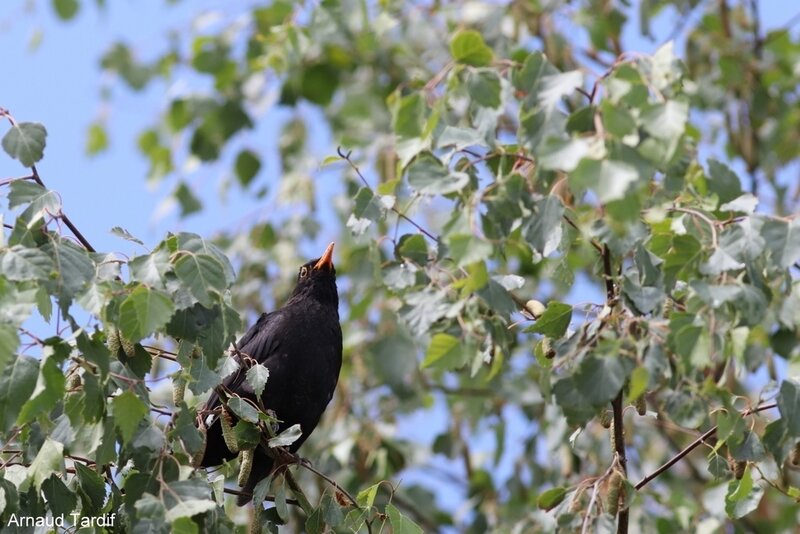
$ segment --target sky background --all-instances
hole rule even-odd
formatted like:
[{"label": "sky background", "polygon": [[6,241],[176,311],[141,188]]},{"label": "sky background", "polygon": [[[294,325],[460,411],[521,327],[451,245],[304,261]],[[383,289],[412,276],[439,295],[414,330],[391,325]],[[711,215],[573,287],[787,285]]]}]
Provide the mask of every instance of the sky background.
[{"label": "sky background", "polygon": [[[177,206],[170,210],[161,204],[174,186],[174,180],[150,185],[146,179],[148,164],[135,145],[138,134],[154,122],[169,96],[207,82],[198,79],[176,80],[170,86],[158,80],[137,93],[104,77],[99,67],[100,56],[116,41],[130,43],[139,58],[149,60],[165,50],[169,30],[185,33],[196,23],[197,14],[206,13],[204,20],[212,25],[219,2],[204,0],[185,1],[170,5],[162,1],[115,0],[103,11],[87,0],[76,18],[66,23],[58,19],[47,1],[23,1],[5,0],[0,8],[0,55],[3,67],[0,89],[0,107],[7,108],[18,121],[42,122],[48,130],[45,158],[37,167],[46,185],[61,194],[64,210],[92,244],[100,251],[115,251],[129,256],[143,249],[110,234],[111,227],[121,226],[143,240],[148,248],[153,247],[170,231],[188,231],[207,236],[222,228],[235,228],[251,217],[268,218],[274,207],[274,195],[260,201],[232,186],[225,202],[220,202],[218,191],[230,167],[227,160],[195,170],[188,178],[206,208],[199,215],[179,220]],[[262,170],[257,179],[264,184],[274,184],[280,169],[275,148],[279,124],[291,114],[272,106],[258,122],[260,127],[249,135],[252,148],[264,156]],[[405,436],[427,442],[448,424],[446,409],[421,413],[402,422],[400,430]],[[675,26],[676,14],[668,9],[653,22],[655,41],[644,40],[631,31],[624,36],[624,48],[650,54],[662,45]],[[86,133],[91,122],[105,116],[111,145],[108,150],[93,158],[86,157]],[[463,496],[442,486],[441,478],[424,472],[406,474],[406,481],[425,480],[443,489],[437,496],[441,504],[453,510],[463,503]],[[785,24],[787,2],[761,1],[763,31]],[[516,457],[521,442],[513,434],[527,431],[513,422],[523,420],[510,409],[506,460]],[[0,179],[28,174],[18,162],[0,156]],[[319,160],[330,154],[327,131],[310,132],[313,145],[319,148]],[[476,437],[473,452],[489,455],[494,444],[493,432],[487,431],[484,438]],[[225,4],[239,11],[220,15],[227,20],[246,11],[247,2]],[[436,465],[459,472],[461,466],[437,459]],[[332,226],[320,236],[320,242],[328,242],[338,227]],[[104,87],[111,87],[113,98],[107,104],[100,98]],[[509,462],[501,463],[498,473],[508,473],[514,467]],[[587,288],[579,285],[576,289],[585,303]],[[675,42],[680,56],[682,34]],[[313,115],[314,110],[306,108],[300,112]],[[0,136],[8,129],[6,123],[0,129]]]}]

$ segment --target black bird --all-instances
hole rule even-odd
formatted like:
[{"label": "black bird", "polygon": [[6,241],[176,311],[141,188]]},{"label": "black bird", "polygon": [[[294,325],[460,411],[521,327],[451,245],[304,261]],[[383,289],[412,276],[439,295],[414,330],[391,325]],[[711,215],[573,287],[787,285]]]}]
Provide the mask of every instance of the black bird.
[{"label": "black bird", "polygon": [[[294,453],[314,430],[333,395],[337,383],[342,361],[342,335],[338,313],[338,296],[334,266],[332,260],[334,243],[330,243],[321,258],[308,262],[300,267],[295,288],[284,306],[274,312],[262,314],[258,321],[235,345],[242,356],[251,358],[269,369],[269,377],[261,398],[264,408],[273,411],[280,422],[277,431],[281,432],[295,424],[300,424],[302,435],[288,448]],[[205,467],[218,465],[236,456],[225,444],[218,414],[207,419],[207,440],[204,455],[199,465]],[[260,447],[256,447],[252,469],[243,489],[244,493],[251,495],[256,485],[273,471],[273,459]],[[223,382],[224,387],[244,398],[255,400],[256,394],[245,378],[248,367],[240,361],[240,368]],[[219,395],[214,390],[200,414],[219,413],[221,405]],[[250,496],[240,495],[236,503],[242,507],[250,500]]]}]

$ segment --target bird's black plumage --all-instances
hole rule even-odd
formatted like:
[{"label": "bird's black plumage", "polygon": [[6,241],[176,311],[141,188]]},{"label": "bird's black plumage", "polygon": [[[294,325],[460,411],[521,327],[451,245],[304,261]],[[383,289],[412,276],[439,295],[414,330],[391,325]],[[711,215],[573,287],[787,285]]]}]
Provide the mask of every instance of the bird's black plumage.
[{"label": "bird's black plumage", "polygon": [[[311,434],[332,397],[338,378],[342,361],[342,337],[338,313],[338,296],[332,259],[333,247],[332,242],[321,258],[309,262],[300,267],[294,291],[282,308],[263,315],[237,343],[238,352],[253,359],[269,369],[269,377],[261,398],[264,408],[273,411],[280,421],[278,433],[298,423],[303,435],[288,448],[294,453]],[[214,417],[207,430],[207,443],[200,465],[204,467],[217,465],[236,456],[225,445],[219,417]],[[257,483],[272,471],[273,461],[259,446],[255,452],[252,470],[242,491],[251,494]],[[240,364],[240,368],[223,382],[225,388],[245,398],[256,400],[255,393],[246,379],[247,366]],[[221,404],[217,393],[213,392],[200,414],[218,410]],[[237,502],[241,507],[250,499],[240,496]]]}]

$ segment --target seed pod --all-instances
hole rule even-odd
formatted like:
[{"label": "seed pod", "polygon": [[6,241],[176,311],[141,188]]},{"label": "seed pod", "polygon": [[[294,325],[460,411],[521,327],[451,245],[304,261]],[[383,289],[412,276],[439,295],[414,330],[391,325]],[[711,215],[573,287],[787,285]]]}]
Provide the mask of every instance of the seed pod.
[{"label": "seed pod", "polygon": [[647,409],[646,399],[644,395],[640,395],[634,403],[637,413],[641,416],[646,415]]},{"label": "seed pod", "polygon": [[555,350],[551,347],[551,339],[546,336],[541,339],[542,347],[542,351],[546,359],[553,359],[556,354]]},{"label": "seed pod", "polygon": [[609,432],[610,446],[612,451],[616,451],[616,444],[615,427],[614,423],[612,418],[612,420],[609,426]]},{"label": "seed pod", "polygon": [[240,487],[244,487],[250,475],[252,469],[254,456],[254,449],[247,449],[240,452],[240,468],[237,482]]},{"label": "seed pod", "polygon": [[737,460],[729,453],[727,458],[729,467],[734,474],[735,478],[740,481],[743,476],[745,469],[747,465],[747,461]]},{"label": "seed pod", "polygon": [[122,349],[127,357],[132,358],[135,356],[135,346],[132,342],[127,339],[120,333],[118,335]]},{"label": "seed pod", "polygon": [[237,453],[239,450],[238,443],[233,428],[233,416],[224,408],[223,408],[220,416],[222,432],[225,443],[231,453]]},{"label": "seed pod", "polygon": [[800,440],[795,445],[790,455],[790,461],[792,465],[800,465]]},{"label": "seed pod", "polygon": [[615,469],[611,475],[608,484],[608,491],[606,501],[606,511],[613,516],[617,515],[619,511],[619,504],[621,491],[624,480],[622,474]]},{"label": "seed pod", "polygon": [[609,429],[613,422],[613,415],[611,411],[606,409],[601,412],[600,417],[600,423],[604,428]]},{"label": "seed pod", "polygon": [[263,509],[261,504],[254,504],[253,509],[253,513],[249,527],[248,534],[261,534],[262,532],[263,520],[262,522],[261,515]]},{"label": "seed pod", "polygon": [[121,348],[121,344],[119,331],[116,328],[110,327],[107,332],[107,342],[108,348],[114,358],[117,356]]},{"label": "seed pod", "polygon": [[77,391],[81,388],[82,382],[80,374],[75,369],[69,376],[66,386],[66,390],[69,392],[73,392]]},{"label": "seed pod", "polygon": [[184,401],[185,392],[186,388],[186,380],[180,376],[176,376],[173,380],[173,402],[175,406],[177,406]]},{"label": "seed pod", "polygon": [[192,466],[198,467],[204,456],[207,445],[207,430],[201,425],[199,429],[202,437],[202,445],[192,458]]},{"label": "seed pod", "polygon": [[526,302],[525,307],[534,319],[538,319],[544,313],[546,308],[543,303],[537,300],[531,299]]}]

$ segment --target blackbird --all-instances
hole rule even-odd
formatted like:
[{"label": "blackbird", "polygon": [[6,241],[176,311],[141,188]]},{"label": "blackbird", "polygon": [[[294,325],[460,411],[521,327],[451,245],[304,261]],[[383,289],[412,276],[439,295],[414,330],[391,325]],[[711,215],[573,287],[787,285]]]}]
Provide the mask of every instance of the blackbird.
[{"label": "blackbird", "polygon": [[[334,266],[332,260],[334,243],[330,243],[321,258],[308,262],[300,267],[295,288],[284,306],[273,312],[263,314],[236,344],[241,367],[223,382],[224,388],[244,398],[256,401],[256,395],[246,378],[248,357],[269,369],[269,377],[261,398],[264,408],[272,411],[279,421],[277,432],[281,432],[296,424],[300,424],[302,435],[288,447],[293,454],[314,430],[333,395],[337,383],[342,361],[342,335],[338,313],[338,296]],[[207,440],[204,455],[199,465],[205,467],[218,465],[236,456],[225,444],[220,421],[221,401],[218,393],[213,391],[200,414],[211,414],[202,424],[207,427]],[[256,485],[271,473],[274,461],[261,447],[257,447],[254,455],[252,469],[237,503],[241,507],[248,502]]]}]

